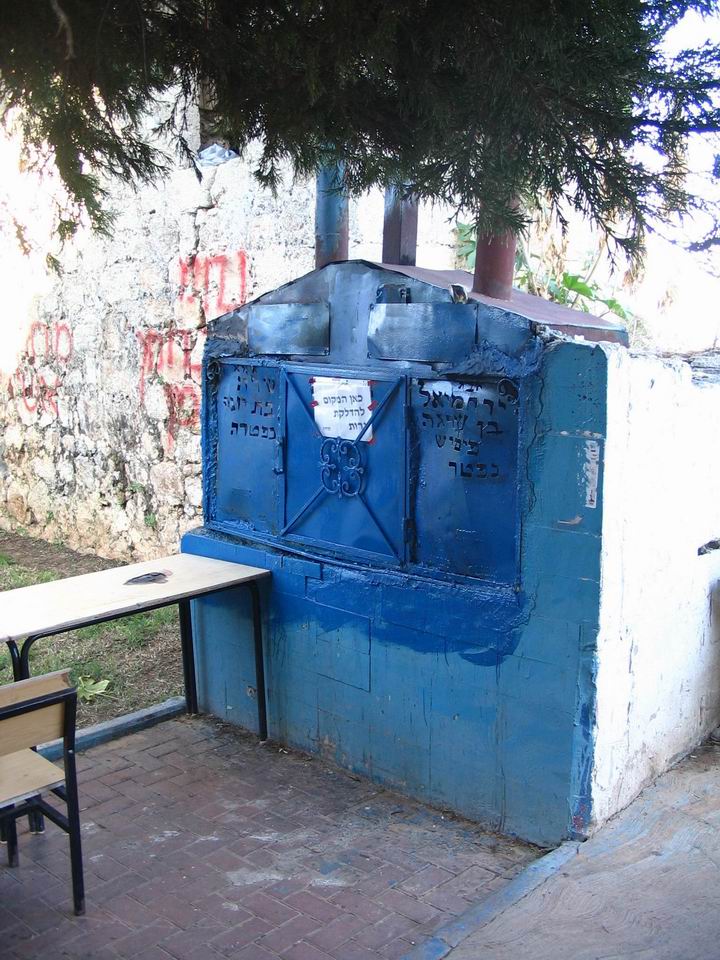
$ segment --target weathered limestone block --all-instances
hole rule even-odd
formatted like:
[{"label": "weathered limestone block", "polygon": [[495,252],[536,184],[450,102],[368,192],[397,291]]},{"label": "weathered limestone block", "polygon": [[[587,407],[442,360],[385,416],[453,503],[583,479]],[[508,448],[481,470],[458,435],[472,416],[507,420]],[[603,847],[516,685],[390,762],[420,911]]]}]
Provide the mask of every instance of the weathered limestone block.
[{"label": "weathered limestone block", "polygon": [[150,484],[152,488],[154,499],[163,505],[179,505],[183,502],[184,492],[181,471],[175,463],[169,462],[162,462],[152,466],[150,470]]}]

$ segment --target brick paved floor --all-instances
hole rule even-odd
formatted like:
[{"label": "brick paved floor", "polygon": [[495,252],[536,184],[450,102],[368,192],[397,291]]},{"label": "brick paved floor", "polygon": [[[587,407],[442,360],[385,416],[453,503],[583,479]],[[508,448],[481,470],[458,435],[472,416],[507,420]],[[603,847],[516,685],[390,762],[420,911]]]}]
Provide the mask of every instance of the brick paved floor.
[{"label": "brick paved floor", "polygon": [[537,849],[494,836],[465,821],[449,817],[297,753],[265,744],[207,718],[168,722],[87,752],[80,758],[87,916],[72,917],[66,836],[50,824],[43,836],[20,835],[20,867],[14,871],[0,863],[0,956],[5,960],[65,957],[92,960],[277,960],[395,960],[431,934],[436,928],[502,886],[539,853]]}]

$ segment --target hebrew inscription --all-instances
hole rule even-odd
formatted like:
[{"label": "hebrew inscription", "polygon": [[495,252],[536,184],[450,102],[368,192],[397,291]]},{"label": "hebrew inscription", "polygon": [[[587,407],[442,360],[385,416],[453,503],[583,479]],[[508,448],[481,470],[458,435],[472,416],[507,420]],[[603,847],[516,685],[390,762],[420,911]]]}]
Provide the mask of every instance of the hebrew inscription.
[{"label": "hebrew inscription", "polygon": [[476,383],[458,383],[447,381],[418,381],[414,406],[424,448],[429,444],[448,455],[442,466],[454,477],[460,480],[500,481],[507,478],[506,458],[503,451],[516,445],[518,389],[511,380],[503,379]]},{"label": "hebrew inscription", "polygon": [[265,367],[249,365],[238,368],[237,373],[230,381],[232,389],[220,398],[226,412],[233,415],[228,419],[230,436],[262,440],[277,440],[277,430],[275,425],[276,405],[277,373]]}]

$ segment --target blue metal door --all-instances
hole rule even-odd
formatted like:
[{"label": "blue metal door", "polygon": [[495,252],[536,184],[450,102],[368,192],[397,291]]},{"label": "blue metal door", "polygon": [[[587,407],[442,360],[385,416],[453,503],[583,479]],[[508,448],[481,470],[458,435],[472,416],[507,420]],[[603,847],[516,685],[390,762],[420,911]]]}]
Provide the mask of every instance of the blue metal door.
[{"label": "blue metal door", "polygon": [[214,494],[210,507],[210,519],[222,526],[240,526],[261,534],[275,534],[279,531],[283,498],[282,453],[283,413],[283,381],[280,368],[275,363],[262,363],[237,360],[225,360],[218,364],[218,378],[214,405],[215,429],[209,431],[209,442],[215,446],[215,456],[207,459],[215,465],[215,477],[208,478]]},{"label": "blue metal door", "polygon": [[518,387],[512,380],[497,378],[477,378],[463,381],[413,380],[410,387],[410,406],[413,441],[414,487],[415,561],[422,566],[463,576],[487,578],[512,583],[518,576],[517,536],[518,458]]},{"label": "blue metal door", "polygon": [[285,519],[281,535],[290,541],[319,545],[346,555],[371,556],[400,564],[405,556],[404,532],[406,509],[405,418],[406,380],[382,378],[364,379],[327,369],[313,370],[287,370]]}]

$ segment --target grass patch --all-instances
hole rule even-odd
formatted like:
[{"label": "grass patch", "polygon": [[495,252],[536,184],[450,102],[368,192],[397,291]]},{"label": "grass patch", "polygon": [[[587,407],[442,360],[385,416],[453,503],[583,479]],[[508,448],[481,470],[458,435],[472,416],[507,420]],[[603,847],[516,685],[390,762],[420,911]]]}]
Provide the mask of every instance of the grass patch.
[{"label": "grass patch", "polygon": [[[182,671],[177,608],[169,607],[37,640],[31,649],[30,658],[31,676],[70,667],[72,681],[92,693],[92,682],[109,680],[106,691],[85,701],[79,701],[78,722],[85,726],[160,702],[182,692]],[[60,579],[59,570],[35,569],[0,553],[0,590],[9,590]],[[11,659],[3,643],[0,655],[0,683],[10,682],[12,678]],[[63,569],[63,574],[73,568],[70,562]]]}]

